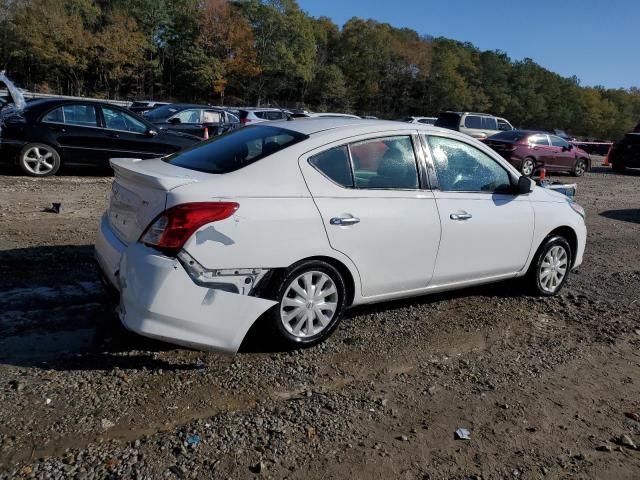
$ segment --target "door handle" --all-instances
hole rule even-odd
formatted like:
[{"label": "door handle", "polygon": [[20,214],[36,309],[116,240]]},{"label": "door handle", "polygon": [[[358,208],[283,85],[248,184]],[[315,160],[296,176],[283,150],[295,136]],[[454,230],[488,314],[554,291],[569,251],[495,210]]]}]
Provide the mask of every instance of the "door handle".
[{"label": "door handle", "polygon": [[468,213],[464,212],[465,213],[454,213],[450,214],[450,219],[454,220],[459,221],[467,220],[472,218],[472,215]]},{"label": "door handle", "polygon": [[330,219],[330,225],[347,226],[356,224],[360,222],[360,219],[352,216],[348,216],[350,217],[334,217]]}]

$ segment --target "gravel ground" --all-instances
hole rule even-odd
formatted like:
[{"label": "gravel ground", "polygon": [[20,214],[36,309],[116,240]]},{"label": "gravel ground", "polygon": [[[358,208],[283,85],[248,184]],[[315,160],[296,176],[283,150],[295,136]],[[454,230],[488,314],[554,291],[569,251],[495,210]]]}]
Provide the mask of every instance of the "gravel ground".
[{"label": "gravel ground", "polygon": [[[525,296],[513,282],[352,310],[334,335],[324,345],[303,351],[279,352],[253,340],[236,357],[187,350],[135,336],[120,329],[98,280],[91,245],[101,213],[107,204],[111,178],[94,172],[37,180],[9,175],[0,176],[0,478],[288,478],[481,479],[502,478],[640,478],[640,303],[637,296],[640,285],[640,172],[618,176],[599,166],[578,181],[578,201],[586,208],[589,233],[585,262],[558,298],[542,299]],[[44,208],[57,201],[63,202],[62,214],[46,213]],[[454,438],[458,427],[470,431],[468,441]]]}]

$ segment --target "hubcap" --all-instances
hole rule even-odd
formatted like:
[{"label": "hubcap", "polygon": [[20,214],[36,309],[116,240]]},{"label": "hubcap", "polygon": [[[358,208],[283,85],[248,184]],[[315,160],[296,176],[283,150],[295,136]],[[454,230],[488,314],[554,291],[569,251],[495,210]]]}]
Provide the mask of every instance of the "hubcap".
[{"label": "hubcap", "polygon": [[328,326],[334,318],[338,304],[338,293],[334,282],[327,274],[317,271],[310,271],[302,274],[293,280],[289,285],[286,290],[281,303],[280,316],[283,325],[288,332],[296,337],[301,338],[309,337],[318,334]]},{"label": "hubcap", "polygon": [[41,175],[48,173],[54,168],[54,163],[53,152],[44,147],[31,147],[24,155],[24,163],[27,169],[34,174]]},{"label": "hubcap", "polygon": [[525,161],[522,167],[522,171],[523,175],[528,176],[532,174],[533,170],[533,162],[530,160],[526,160],[528,161]]},{"label": "hubcap", "polygon": [[585,172],[586,168],[584,161],[579,161],[576,167],[576,172],[579,176],[583,174]]},{"label": "hubcap", "polygon": [[539,273],[540,284],[543,290],[549,293],[554,293],[559,287],[566,275],[568,267],[568,254],[564,247],[556,245],[549,250],[542,261]]}]

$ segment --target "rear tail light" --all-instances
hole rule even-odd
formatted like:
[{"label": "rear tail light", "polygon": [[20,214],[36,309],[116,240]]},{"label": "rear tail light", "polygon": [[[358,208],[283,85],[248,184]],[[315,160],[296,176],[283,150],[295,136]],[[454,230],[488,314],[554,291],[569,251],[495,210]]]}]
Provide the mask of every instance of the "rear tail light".
[{"label": "rear tail light", "polygon": [[241,119],[240,118],[240,122],[242,125],[246,125],[246,124],[251,122],[251,119],[249,119],[246,117]]},{"label": "rear tail light", "polygon": [[160,250],[169,255],[175,255],[180,250],[195,231],[206,224],[228,218],[239,208],[239,204],[234,202],[204,202],[200,203],[188,203],[177,205],[166,210],[153,220],[141,236],[139,241],[144,244]]}]

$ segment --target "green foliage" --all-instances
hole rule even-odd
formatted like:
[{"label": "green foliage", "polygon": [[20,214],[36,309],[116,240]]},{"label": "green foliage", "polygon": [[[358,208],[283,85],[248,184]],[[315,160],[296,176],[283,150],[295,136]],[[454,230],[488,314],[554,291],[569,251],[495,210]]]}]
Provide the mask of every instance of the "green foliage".
[{"label": "green foliage", "polygon": [[132,99],[143,97],[183,101],[300,106],[329,111],[350,111],[390,118],[408,115],[436,115],[443,109],[485,111],[506,117],[516,126],[532,128],[563,128],[578,136],[609,139],[620,137],[640,120],[640,90],[580,86],[578,78],[564,78],[541,67],[531,60],[513,61],[502,51],[481,51],[472,45],[448,39],[422,36],[414,31],[371,20],[352,18],[341,29],[326,17],[314,18],[302,11],[295,0],[0,0],[0,64],[20,86],[34,90]]}]

